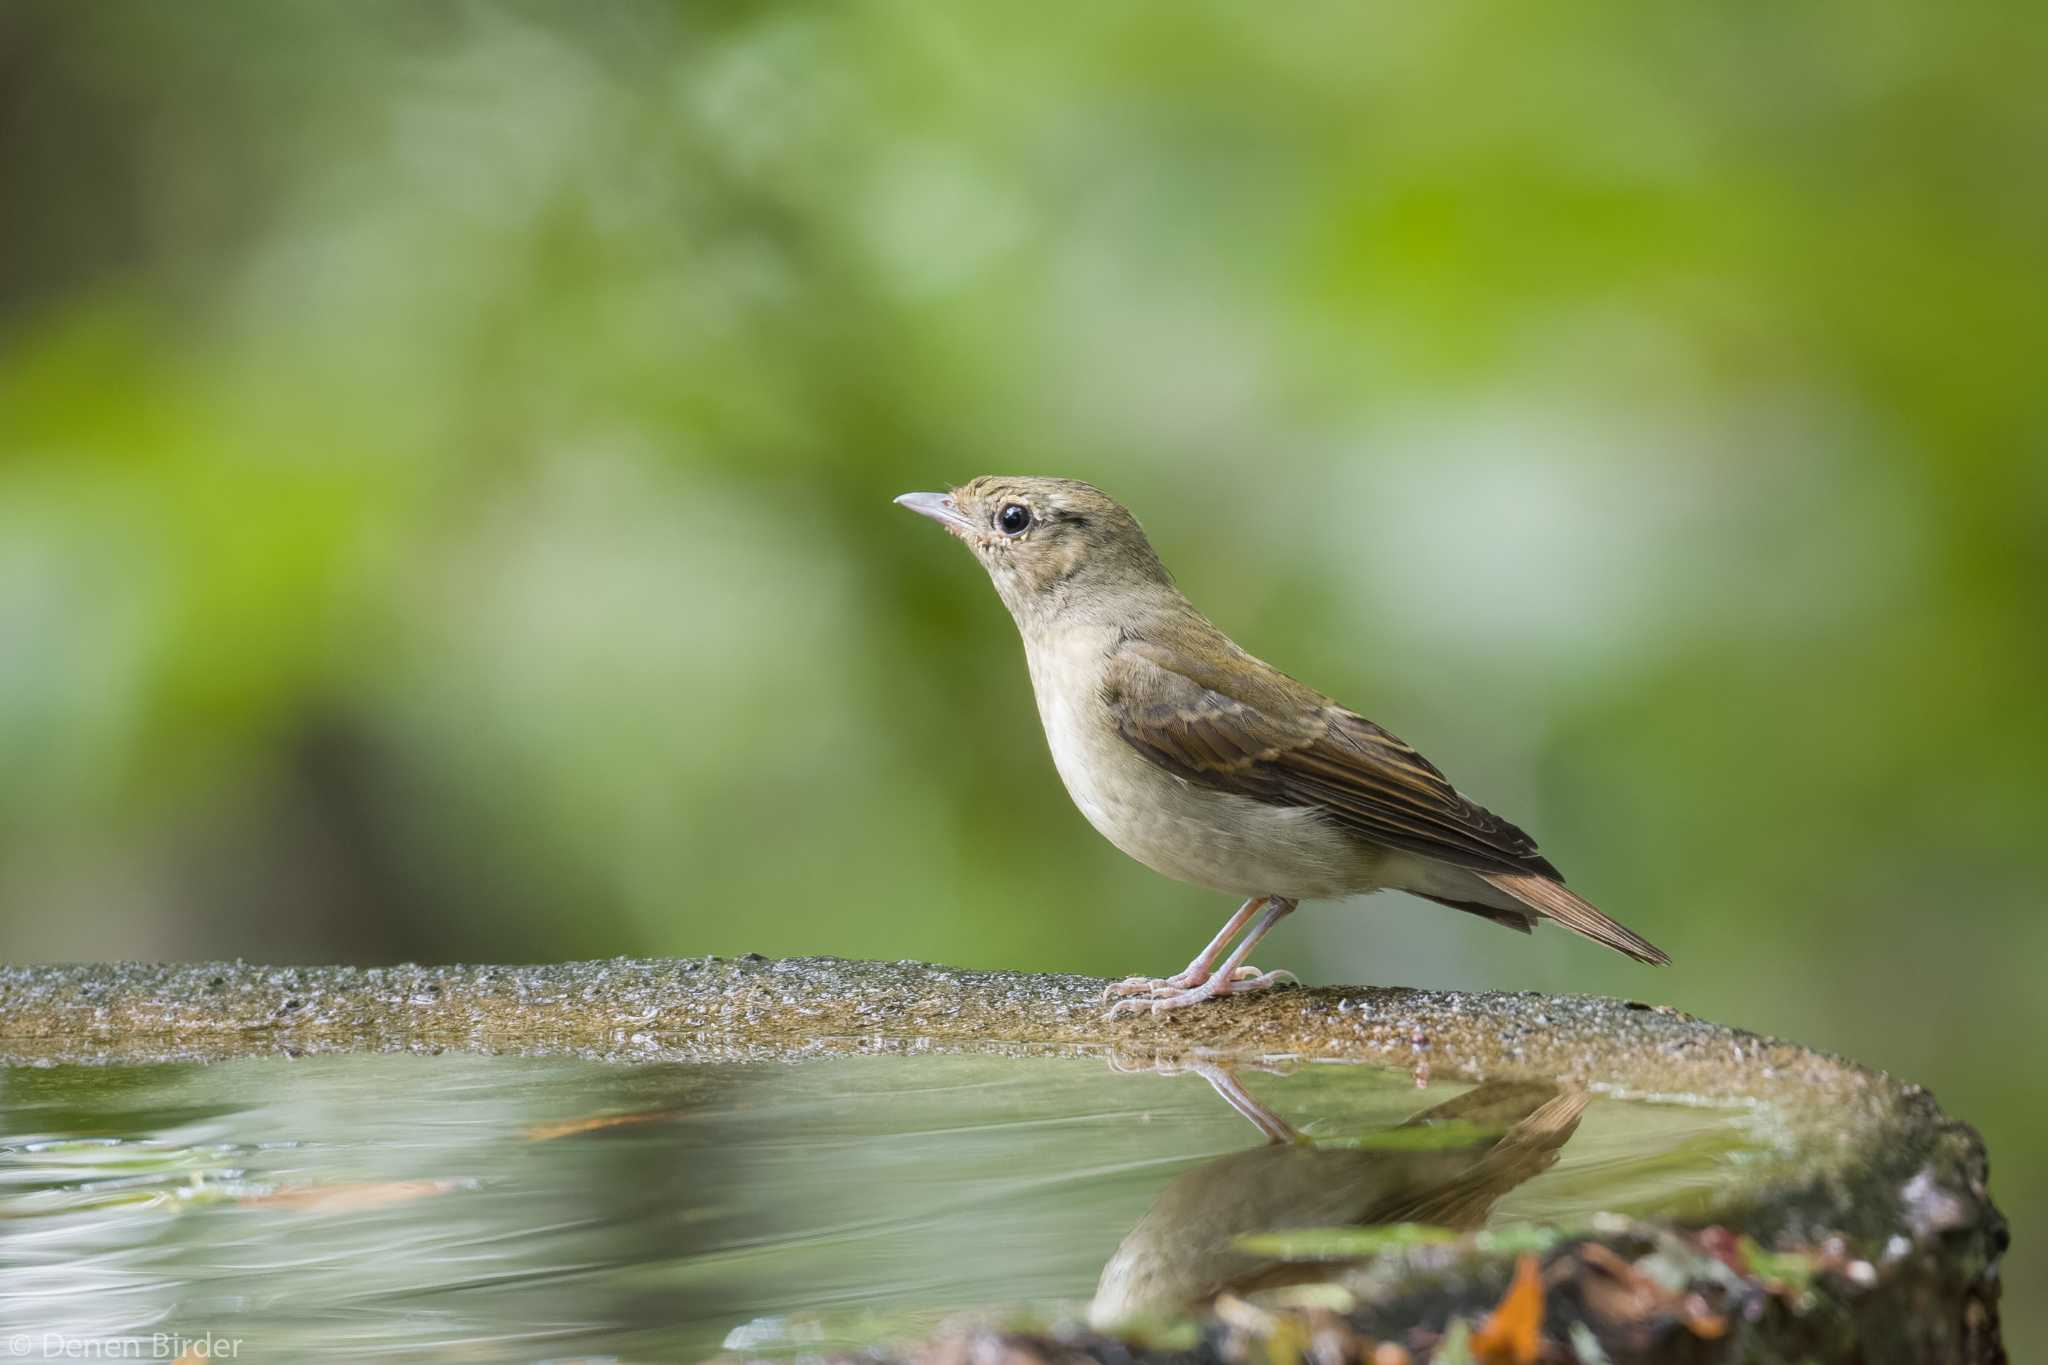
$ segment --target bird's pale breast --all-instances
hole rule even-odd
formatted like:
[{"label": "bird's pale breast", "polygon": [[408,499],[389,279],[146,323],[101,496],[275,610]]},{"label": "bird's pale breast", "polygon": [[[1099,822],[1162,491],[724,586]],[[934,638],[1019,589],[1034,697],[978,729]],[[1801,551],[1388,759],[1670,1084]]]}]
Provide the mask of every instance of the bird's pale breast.
[{"label": "bird's pale breast", "polygon": [[1055,640],[1027,643],[1034,690],[1054,763],[1073,801],[1098,832],[1123,852],[1156,871],[1182,881],[1241,896],[1281,895],[1296,899],[1331,899],[1379,888],[1379,852],[1352,839],[1311,809],[1272,806],[1254,799],[1201,788],[1147,761],[1112,729],[1097,690],[1113,634],[1063,630]]}]

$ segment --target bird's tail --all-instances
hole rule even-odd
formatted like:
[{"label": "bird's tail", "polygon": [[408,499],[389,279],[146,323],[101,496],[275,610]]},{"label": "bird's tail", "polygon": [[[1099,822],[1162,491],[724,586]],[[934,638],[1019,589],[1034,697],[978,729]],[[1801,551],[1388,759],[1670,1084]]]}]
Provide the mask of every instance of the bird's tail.
[{"label": "bird's tail", "polygon": [[1639,961],[1654,965],[1667,965],[1671,960],[1667,954],[1596,908],[1558,882],[1536,874],[1481,873],[1489,884],[1539,913],[1576,932]]}]

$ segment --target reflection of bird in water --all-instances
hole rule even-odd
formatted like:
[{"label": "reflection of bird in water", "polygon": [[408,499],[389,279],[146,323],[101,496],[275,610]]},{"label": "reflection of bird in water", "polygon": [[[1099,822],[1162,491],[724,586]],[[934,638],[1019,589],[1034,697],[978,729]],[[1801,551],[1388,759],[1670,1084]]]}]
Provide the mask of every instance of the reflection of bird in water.
[{"label": "reflection of bird in water", "polygon": [[[1551,1166],[1575,1130],[1588,1097],[1542,1082],[1491,1082],[1409,1119],[1375,1145],[1317,1146],[1252,1097],[1229,1070],[1197,1063],[1197,1070],[1224,1100],[1268,1136],[1268,1145],[1223,1157],[1186,1172],[1168,1185],[1105,1265],[1088,1317],[1098,1328],[1140,1316],[1176,1314],[1226,1291],[1238,1293],[1329,1278],[1334,1266],[1328,1261],[1292,1263],[1247,1252],[1236,1244],[1243,1235],[1297,1228],[1422,1223],[1462,1230],[1477,1229],[1500,1197]],[[1404,1142],[1404,1131],[1444,1125],[1445,1146]]]}]

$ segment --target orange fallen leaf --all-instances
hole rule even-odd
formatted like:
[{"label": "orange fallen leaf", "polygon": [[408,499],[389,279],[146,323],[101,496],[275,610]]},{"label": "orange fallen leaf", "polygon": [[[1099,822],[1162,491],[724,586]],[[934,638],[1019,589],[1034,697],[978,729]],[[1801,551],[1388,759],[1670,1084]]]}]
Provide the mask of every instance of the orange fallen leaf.
[{"label": "orange fallen leaf", "polygon": [[1638,1270],[1635,1266],[1600,1243],[1587,1243],[1578,1252],[1585,1273],[1580,1282],[1585,1303],[1596,1316],[1619,1325],[1641,1325],[1660,1318],[1674,1319],[1699,1339],[1716,1340],[1729,1330],[1726,1317],[1711,1310],[1701,1296],[1672,1290]]},{"label": "orange fallen leaf", "polygon": [[1696,1293],[1688,1293],[1681,1302],[1680,1320],[1691,1334],[1700,1340],[1716,1340],[1726,1335],[1729,1325],[1727,1316],[1712,1311],[1703,1296]]},{"label": "orange fallen leaf", "polygon": [[1588,1243],[1578,1250],[1585,1272],[1582,1290],[1587,1306],[1600,1318],[1618,1324],[1637,1324],[1648,1320],[1661,1311],[1667,1311],[1673,1296],[1664,1287],[1640,1272],[1624,1258],[1600,1243]]},{"label": "orange fallen leaf", "polygon": [[243,1196],[235,1202],[245,1207],[278,1208],[311,1213],[353,1212],[407,1202],[470,1187],[472,1181],[440,1179],[284,1187],[267,1193]]},{"label": "orange fallen leaf", "polygon": [[647,1111],[631,1113],[608,1115],[528,1126],[523,1135],[530,1140],[543,1141],[614,1127],[655,1121],[674,1117],[674,1111]]},{"label": "orange fallen leaf", "polygon": [[1534,1365],[1539,1359],[1546,1302],[1538,1258],[1532,1253],[1520,1256],[1514,1278],[1500,1303],[1469,1341],[1474,1356],[1485,1365]]}]

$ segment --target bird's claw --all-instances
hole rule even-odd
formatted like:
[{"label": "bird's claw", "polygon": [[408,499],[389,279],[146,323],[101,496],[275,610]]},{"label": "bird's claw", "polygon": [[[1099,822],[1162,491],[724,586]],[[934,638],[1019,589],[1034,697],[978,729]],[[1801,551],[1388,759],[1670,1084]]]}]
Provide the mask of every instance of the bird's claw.
[{"label": "bird's claw", "polygon": [[[1191,968],[1169,977],[1161,978],[1133,976],[1106,987],[1101,999],[1106,1003],[1113,997],[1170,995],[1201,987],[1211,979],[1211,973]],[[1259,969],[1248,964],[1237,969],[1234,979],[1247,980],[1263,975]]]},{"label": "bird's claw", "polygon": [[1110,1018],[1150,1011],[1154,1015],[1214,998],[1266,989],[1282,983],[1297,983],[1295,975],[1285,970],[1263,971],[1245,964],[1228,977],[1214,976],[1190,985],[1175,978],[1130,978],[1110,988],[1110,992],[1124,997],[1111,1006],[1108,1012]]}]

